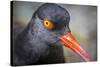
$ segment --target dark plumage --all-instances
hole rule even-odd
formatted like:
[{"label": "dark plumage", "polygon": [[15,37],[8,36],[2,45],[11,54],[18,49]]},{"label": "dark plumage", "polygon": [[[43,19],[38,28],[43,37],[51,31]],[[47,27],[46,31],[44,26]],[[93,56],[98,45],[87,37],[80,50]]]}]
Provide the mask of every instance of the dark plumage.
[{"label": "dark plumage", "polygon": [[[12,65],[27,65],[44,64],[49,64],[60,63],[64,63],[64,58],[62,45],[60,43],[58,38],[57,37],[62,34],[66,31],[66,32],[70,31],[68,26],[70,18],[69,13],[65,9],[61,7],[56,4],[49,3],[45,3],[47,4],[44,4],[38,8],[36,12],[33,14],[32,18],[29,23],[27,27],[19,34],[15,40],[13,46],[14,44],[13,49],[13,61]],[[43,19],[44,19],[46,18],[52,21],[54,25],[54,28],[51,30],[46,29],[43,24]]]}]

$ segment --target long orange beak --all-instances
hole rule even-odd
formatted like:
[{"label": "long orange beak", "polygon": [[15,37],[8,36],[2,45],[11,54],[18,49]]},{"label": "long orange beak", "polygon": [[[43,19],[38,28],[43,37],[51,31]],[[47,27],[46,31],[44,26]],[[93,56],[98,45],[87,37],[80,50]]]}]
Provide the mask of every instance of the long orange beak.
[{"label": "long orange beak", "polygon": [[62,44],[69,48],[73,50],[74,52],[78,54],[86,61],[93,61],[94,60],[85,50],[81,48],[79,44],[77,43],[75,39],[71,33],[72,32],[67,32],[66,34],[59,37],[59,38],[61,42],[62,43],[64,43]]}]

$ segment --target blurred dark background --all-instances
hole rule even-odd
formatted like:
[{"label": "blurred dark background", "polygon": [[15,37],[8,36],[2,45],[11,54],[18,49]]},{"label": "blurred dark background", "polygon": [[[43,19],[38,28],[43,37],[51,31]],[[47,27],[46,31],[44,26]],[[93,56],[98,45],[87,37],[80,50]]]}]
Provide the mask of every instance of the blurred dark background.
[{"label": "blurred dark background", "polygon": [[[72,32],[72,33],[75,37],[76,39],[82,47],[96,59],[97,59],[97,6],[81,5],[64,4],[63,4],[58,4],[63,7],[67,10],[68,10],[69,13],[71,17],[70,22],[70,28]],[[16,37],[18,33],[19,33],[26,27],[30,20],[33,14],[37,8],[43,4],[44,3],[36,2],[26,2],[20,1],[17,1],[13,2],[13,28],[14,38]],[[79,62],[84,61],[84,60],[72,51],[69,49],[64,47],[64,55],[67,63],[68,62]]]}]

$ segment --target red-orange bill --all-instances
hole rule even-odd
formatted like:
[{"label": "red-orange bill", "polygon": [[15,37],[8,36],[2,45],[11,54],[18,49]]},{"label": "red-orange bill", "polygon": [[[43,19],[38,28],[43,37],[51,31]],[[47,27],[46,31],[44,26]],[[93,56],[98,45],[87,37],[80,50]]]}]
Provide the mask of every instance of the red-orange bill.
[{"label": "red-orange bill", "polygon": [[69,48],[73,50],[74,52],[78,54],[86,61],[93,61],[94,60],[85,50],[81,48],[79,44],[77,43],[75,39],[72,35],[71,32],[67,32],[66,34],[59,37],[59,38],[63,44],[64,45]]}]

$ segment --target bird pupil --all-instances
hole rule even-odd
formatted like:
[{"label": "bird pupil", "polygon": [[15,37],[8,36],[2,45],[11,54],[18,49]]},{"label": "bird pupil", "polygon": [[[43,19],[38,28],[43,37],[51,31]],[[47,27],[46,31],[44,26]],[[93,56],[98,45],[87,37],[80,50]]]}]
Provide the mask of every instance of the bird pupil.
[{"label": "bird pupil", "polygon": [[48,22],[45,23],[48,24]]}]

